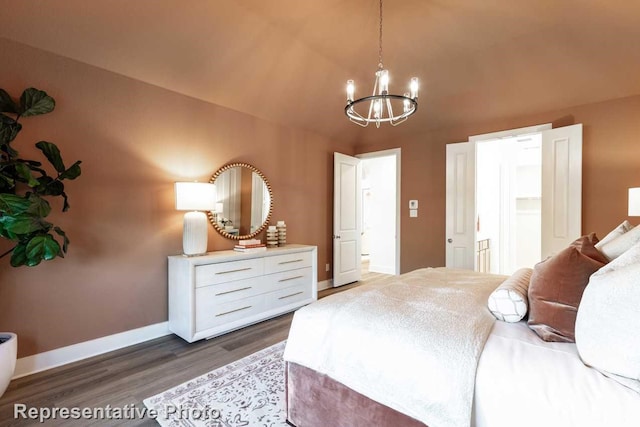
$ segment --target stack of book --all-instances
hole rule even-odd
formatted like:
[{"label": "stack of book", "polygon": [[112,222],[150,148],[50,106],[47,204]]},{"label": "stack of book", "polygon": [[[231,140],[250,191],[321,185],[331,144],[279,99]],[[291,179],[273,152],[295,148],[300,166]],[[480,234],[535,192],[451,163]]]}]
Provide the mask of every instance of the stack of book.
[{"label": "stack of book", "polygon": [[251,239],[247,240],[240,240],[234,248],[235,251],[244,252],[258,252],[267,250],[265,243],[264,245],[260,240],[256,239]]}]

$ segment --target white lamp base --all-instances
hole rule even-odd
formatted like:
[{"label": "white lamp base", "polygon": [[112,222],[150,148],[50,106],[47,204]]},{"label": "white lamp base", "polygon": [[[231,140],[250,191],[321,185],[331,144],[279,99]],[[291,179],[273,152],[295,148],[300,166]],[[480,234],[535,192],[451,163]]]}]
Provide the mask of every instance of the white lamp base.
[{"label": "white lamp base", "polygon": [[183,225],[183,251],[184,255],[191,256],[202,255],[206,253],[207,249],[208,230],[207,215],[203,212],[193,211],[185,213]]}]

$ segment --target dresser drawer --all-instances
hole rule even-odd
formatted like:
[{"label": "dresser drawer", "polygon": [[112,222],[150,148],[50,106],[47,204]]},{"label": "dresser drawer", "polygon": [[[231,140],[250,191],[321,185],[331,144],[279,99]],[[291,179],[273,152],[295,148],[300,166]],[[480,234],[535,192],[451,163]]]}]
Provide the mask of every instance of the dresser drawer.
[{"label": "dresser drawer", "polygon": [[278,272],[307,267],[312,266],[312,257],[311,252],[299,252],[297,253],[287,254],[265,257],[265,274],[269,274]]},{"label": "dresser drawer", "polygon": [[250,297],[218,304],[212,300],[196,300],[196,331],[202,331],[214,327],[239,320],[259,313],[264,311],[264,295],[258,295]]},{"label": "dresser drawer", "polygon": [[264,280],[261,276],[247,279],[240,280],[213,285],[200,287],[196,289],[196,301],[210,301],[214,305],[245,298],[265,292]]},{"label": "dresser drawer", "polygon": [[312,267],[307,267],[305,268],[291,270],[265,275],[263,285],[265,292],[269,292],[290,287],[304,284],[310,288],[312,285]]},{"label": "dresser drawer", "polygon": [[287,305],[311,298],[312,291],[310,284],[301,284],[265,294],[265,303],[269,309]]},{"label": "dresser drawer", "polygon": [[259,276],[263,274],[263,267],[264,263],[262,258],[251,259],[227,262],[205,265],[199,265],[195,267],[195,279],[196,287],[199,287]]}]

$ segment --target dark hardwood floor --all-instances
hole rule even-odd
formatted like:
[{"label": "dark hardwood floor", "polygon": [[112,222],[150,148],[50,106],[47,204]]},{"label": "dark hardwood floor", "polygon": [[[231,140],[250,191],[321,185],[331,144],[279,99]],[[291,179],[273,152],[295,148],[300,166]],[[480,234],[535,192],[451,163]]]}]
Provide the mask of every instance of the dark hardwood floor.
[{"label": "dark hardwood floor", "polygon": [[[286,339],[294,314],[290,313],[208,340],[203,340],[190,344],[175,335],[170,335],[25,377],[12,381],[7,391],[0,399],[0,426],[15,426],[42,425],[34,420],[14,419],[14,404],[23,404],[30,408],[71,407],[85,408],[118,407],[134,404],[139,408],[144,408],[142,400]],[[153,420],[81,420],[58,420],[45,422],[46,426],[154,426],[158,424]],[[370,273],[365,268],[362,281],[320,292],[320,298],[355,287],[386,275]]]}]

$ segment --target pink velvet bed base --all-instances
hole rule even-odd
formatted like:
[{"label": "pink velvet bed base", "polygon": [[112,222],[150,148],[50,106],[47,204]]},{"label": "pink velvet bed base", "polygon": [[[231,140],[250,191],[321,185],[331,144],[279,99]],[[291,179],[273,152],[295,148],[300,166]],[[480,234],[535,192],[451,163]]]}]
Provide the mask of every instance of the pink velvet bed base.
[{"label": "pink velvet bed base", "polygon": [[425,424],[370,399],[356,392],[327,376],[300,365],[286,362],[286,383],[287,423],[296,427],[425,427]]}]

